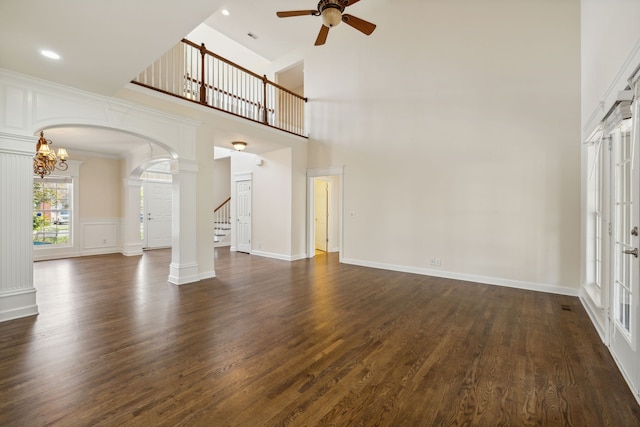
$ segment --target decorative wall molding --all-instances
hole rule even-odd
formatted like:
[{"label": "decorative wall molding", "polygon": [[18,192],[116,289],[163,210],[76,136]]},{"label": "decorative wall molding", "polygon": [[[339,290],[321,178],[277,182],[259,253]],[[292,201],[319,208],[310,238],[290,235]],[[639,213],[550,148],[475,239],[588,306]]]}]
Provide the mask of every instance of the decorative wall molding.
[{"label": "decorative wall molding", "polygon": [[105,218],[103,219],[82,219],[80,227],[81,237],[81,255],[91,255],[111,253],[116,253],[121,251],[120,240],[120,228],[121,220],[118,218]]}]

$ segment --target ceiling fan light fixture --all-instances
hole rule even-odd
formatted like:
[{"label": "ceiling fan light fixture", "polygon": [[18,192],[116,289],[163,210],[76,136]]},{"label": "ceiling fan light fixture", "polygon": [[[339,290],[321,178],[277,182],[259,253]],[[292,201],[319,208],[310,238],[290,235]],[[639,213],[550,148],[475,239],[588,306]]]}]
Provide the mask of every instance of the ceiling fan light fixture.
[{"label": "ceiling fan light fixture", "polygon": [[321,14],[323,24],[328,27],[333,27],[339,24],[342,20],[342,14],[339,8],[334,6],[330,4],[325,7]]}]

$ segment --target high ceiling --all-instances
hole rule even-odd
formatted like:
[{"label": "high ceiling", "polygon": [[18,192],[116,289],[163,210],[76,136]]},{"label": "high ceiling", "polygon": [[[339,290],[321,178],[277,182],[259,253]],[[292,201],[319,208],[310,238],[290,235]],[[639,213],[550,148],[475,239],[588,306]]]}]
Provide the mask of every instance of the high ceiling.
[{"label": "high ceiling", "polygon": [[[126,85],[130,80],[200,24],[204,22],[224,35],[271,61],[291,51],[312,46],[321,24],[320,17],[309,16],[281,19],[276,17],[276,11],[287,10],[316,9],[316,0],[235,0],[192,0],[185,2],[170,0],[118,0],[98,1],[76,0],[0,0],[0,67],[9,70],[99,94],[111,96]],[[367,10],[388,2],[388,0],[362,0],[347,10],[351,13],[367,20]],[[47,59],[39,53],[44,49],[54,50],[62,57],[58,60]],[[124,146],[133,146],[129,136]],[[228,16],[221,14],[224,8],[230,12]],[[81,140],[87,141],[86,129]],[[71,130],[67,129],[65,133],[70,136]],[[328,43],[333,42],[330,34]],[[257,38],[249,37],[250,32]]]}]

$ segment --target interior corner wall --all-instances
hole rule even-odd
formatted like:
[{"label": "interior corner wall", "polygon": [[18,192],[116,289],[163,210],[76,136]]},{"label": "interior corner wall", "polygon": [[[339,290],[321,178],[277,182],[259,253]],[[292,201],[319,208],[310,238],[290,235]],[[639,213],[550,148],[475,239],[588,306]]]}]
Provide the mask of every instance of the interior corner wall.
[{"label": "interior corner wall", "polygon": [[305,60],[305,91],[312,128],[309,144],[309,169],[344,165],[343,262],[574,295],[579,289],[580,197],[580,0],[507,2],[494,0],[449,2],[408,1],[398,8],[382,8],[366,18],[379,25],[370,38],[346,27],[337,27],[330,41],[321,49],[311,50]]},{"label": "interior corner wall", "polygon": [[291,182],[292,188],[292,210],[291,214],[292,220],[291,228],[292,226],[291,256],[293,260],[306,258],[306,231],[307,185],[306,178],[307,167],[308,147],[306,143],[302,143],[292,148]]},{"label": "interior corner wall", "polygon": [[[292,228],[292,148],[287,148],[264,153],[258,156],[248,153],[232,153],[231,162],[232,196],[232,204],[234,199],[234,175],[252,172],[251,245],[253,254],[287,260],[292,259],[292,248],[291,244]],[[256,162],[258,158],[262,159],[262,163],[259,167]]]}]

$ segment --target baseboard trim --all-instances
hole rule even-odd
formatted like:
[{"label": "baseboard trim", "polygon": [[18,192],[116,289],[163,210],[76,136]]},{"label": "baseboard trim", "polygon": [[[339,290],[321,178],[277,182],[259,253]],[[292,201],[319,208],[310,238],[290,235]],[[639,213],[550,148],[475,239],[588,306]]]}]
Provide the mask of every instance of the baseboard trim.
[{"label": "baseboard trim", "polygon": [[200,280],[204,280],[209,279],[217,277],[216,276],[215,270],[214,270],[202,273],[199,274],[199,276]]},{"label": "baseboard trim", "polygon": [[300,260],[306,258],[306,254],[286,255],[261,251],[252,250],[251,255],[254,255],[264,257],[281,260],[290,262]]},{"label": "baseboard trim", "polygon": [[590,299],[588,295],[582,288],[579,294],[579,298],[582,305],[595,328],[603,343],[608,346],[609,344],[608,339],[609,341],[608,335],[601,324],[595,311],[596,309],[603,310],[596,307],[592,304]]},{"label": "baseboard trim", "polygon": [[36,289],[34,288],[24,290],[5,292],[0,293],[0,322],[7,321],[30,316],[38,315],[38,308],[36,302]]},{"label": "baseboard trim", "polygon": [[578,297],[578,289],[565,288],[553,285],[543,284],[491,277],[444,271],[391,264],[379,263],[349,258],[343,258],[341,262],[348,264],[394,271],[437,277],[499,286],[549,293]]}]

